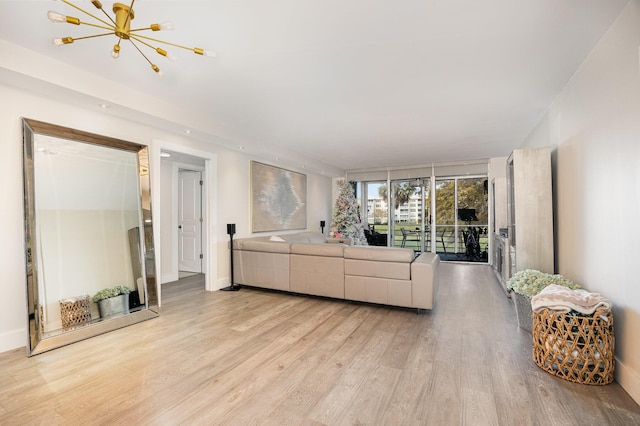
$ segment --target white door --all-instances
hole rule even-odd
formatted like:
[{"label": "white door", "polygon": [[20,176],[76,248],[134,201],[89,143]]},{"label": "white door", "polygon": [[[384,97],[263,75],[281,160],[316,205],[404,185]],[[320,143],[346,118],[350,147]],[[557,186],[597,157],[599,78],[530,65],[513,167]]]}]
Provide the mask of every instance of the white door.
[{"label": "white door", "polygon": [[202,189],[201,172],[180,169],[179,174],[178,197],[178,220],[179,262],[179,270],[189,272],[202,272],[202,252],[201,248],[202,230],[202,211],[201,207]]}]

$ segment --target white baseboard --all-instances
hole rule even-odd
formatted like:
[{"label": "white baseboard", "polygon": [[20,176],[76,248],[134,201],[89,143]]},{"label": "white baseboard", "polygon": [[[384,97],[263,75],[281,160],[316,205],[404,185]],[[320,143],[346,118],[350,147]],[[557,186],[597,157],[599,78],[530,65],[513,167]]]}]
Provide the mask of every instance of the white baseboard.
[{"label": "white baseboard", "polygon": [[214,291],[230,286],[230,278],[228,277],[221,277],[223,278],[218,278],[216,281],[216,288],[210,290],[210,291]]},{"label": "white baseboard", "polygon": [[620,360],[616,358],[615,371],[615,379],[622,387],[631,397],[636,403],[640,404],[640,375],[636,372],[626,367]]},{"label": "white baseboard", "polygon": [[[0,334],[0,353],[16,349],[21,347],[24,348],[27,342],[27,334],[26,329],[18,329]],[[26,357],[26,351],[25,354]]]}]

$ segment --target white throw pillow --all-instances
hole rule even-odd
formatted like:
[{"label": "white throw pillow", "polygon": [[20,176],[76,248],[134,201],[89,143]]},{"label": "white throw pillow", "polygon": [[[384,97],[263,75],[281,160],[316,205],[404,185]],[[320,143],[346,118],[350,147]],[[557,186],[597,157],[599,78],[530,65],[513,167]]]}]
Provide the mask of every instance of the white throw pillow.
[{"label": "white throw pillow", "polygon": [[286,241],[282,238],[278,236],[271,236],[270,239],[270,241],[279,242],[284,242]]}]

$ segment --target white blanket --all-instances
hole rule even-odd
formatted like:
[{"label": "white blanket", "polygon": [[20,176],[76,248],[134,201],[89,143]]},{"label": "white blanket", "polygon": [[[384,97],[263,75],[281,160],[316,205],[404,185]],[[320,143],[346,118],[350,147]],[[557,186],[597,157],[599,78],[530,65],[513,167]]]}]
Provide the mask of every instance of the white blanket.
[{"label": "white blanket", "polygon": [[573,290],[563,286],[555,285],[549,285],[538,294],[531,299],[532,311],[537,312],[543,309],[548,309],[559,312],[567,313],[572,310],[589,315],[600,309],[610,310],[611,304],[609,300],[597,293],[592,293],[581,289]]}]

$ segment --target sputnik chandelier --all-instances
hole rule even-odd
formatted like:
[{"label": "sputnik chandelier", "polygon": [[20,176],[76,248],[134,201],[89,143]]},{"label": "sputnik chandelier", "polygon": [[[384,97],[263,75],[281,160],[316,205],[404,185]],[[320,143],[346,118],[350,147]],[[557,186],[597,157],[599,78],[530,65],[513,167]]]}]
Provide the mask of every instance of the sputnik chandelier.
[{"label": "sputnik chandelier", "polygon": [[135,16],[133,7],[136,0],[132,0],[129,6],[119,3],[114,3],[112,9],[115,15],[115,19],[103,9],[102,3],[98,0],[88,0],[106,16],[107,20],[102,19],[66,0],[60,0],[64,3],[95,19],[98,23],[85,22],[76,17],[68,16],[52,11],[48,11],[48,18],[55,23],[67,23],[77,25],[85,25],[101,29],[107,30],[108,32],[81,37],[66,37],[53,39],[53,43],[58,46],[74,43],[79,40],[113,35],[117,36],[117,42],[113,47],[111,54],[113,58],[118,58],[123,40],[131,43],[151,66],[158,76],[164,75],[159,67],[147,57],[138,44],[143,45],[153,50],[158,54],[174,62],[175,58],[162,48],[153,46],[152,43],[160,43],[178,48],[189,50],[198,55],[204,56],[215,57],[215,52],[208,51],[197,47],[192,48],[142,35],[141,31],[154,31],[173,30],[173,25],[167,22],[151,24],[147,27],[131,29],[131,22]]}]

